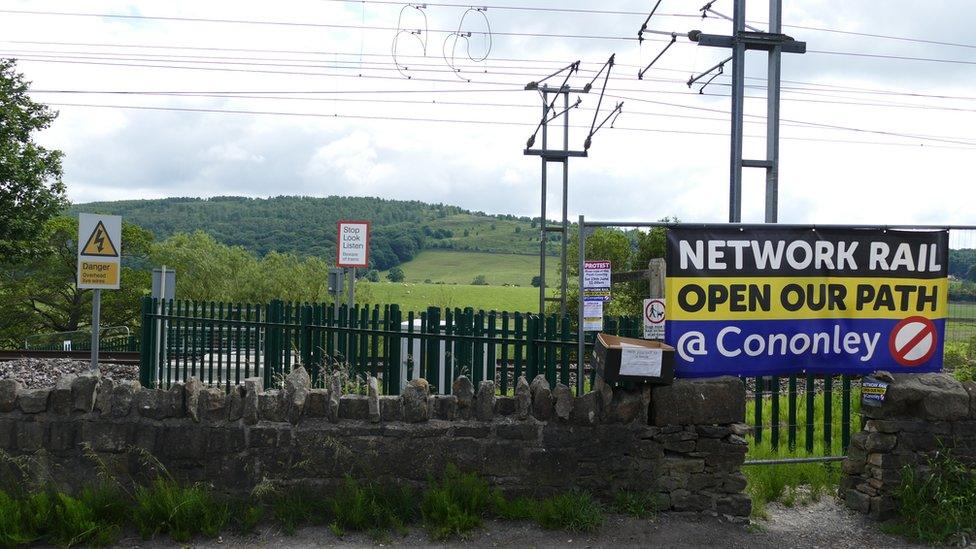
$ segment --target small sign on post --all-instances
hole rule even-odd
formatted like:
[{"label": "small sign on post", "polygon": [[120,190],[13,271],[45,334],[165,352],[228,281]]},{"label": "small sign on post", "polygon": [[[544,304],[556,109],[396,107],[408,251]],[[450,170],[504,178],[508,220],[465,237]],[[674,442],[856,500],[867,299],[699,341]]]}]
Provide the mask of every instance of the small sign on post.
[{"label": "small sign on post", "polygon": [[82,289],[118,289],[120,284],[121,220],[121,216],[79,214],[78,260],[77,265],[77,288]]},{"label": "small sign on post", "polygon": [[583,261],[583,309],[584,331],[601,331],[603,327],[604,303],[610,301],[611,281],[611,261]]},{"label": "small sign on post", "polygon": [[101,294],[101,289],[119,289],[121,274],[120,258],[121,254],[121,216],[85,214],[79,214],[77,269],[77,289],[94,289],[92,303],[91,362],[90,369],[94,372],[98,367]]},{"label": "small sign on post", "polygon": [[356,221],[342,220],[338,222],[337,245],[337,256],[336,265],[340,267],[353,268],[367,268],[369,256],[369,243],[370,221]]},{"label": "small sign on post", "polygon": [[643,317],[644,339],[657,340],[664,340],[665,334],[666,307],[664,298],[654,298],[650,299],[645,299],[643,303]]},{"label": "small sign on post", "polygon": [[336,266],[349,269],[350,273],[348,277],[348,297],[347,304],[350,309],[354,306],[355,298],[356,268],[369,268],[369,244],[370,222],[364,221],[340,220],[337,225],[337,253]]}]

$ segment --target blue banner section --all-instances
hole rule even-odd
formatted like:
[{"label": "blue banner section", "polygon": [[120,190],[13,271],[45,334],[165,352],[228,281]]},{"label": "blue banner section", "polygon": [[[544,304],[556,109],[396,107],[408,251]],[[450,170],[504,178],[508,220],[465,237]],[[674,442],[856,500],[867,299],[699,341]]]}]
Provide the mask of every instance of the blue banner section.
[{"label": "blue banner section", "polygon": [[784,321],[768,320],[667,321],[665,341],[675,348],[675,374],[680,377],[785,375],[797,373],[828,374],[868,374],[876,370],[887,370],[893,373],[937,372],[942,369],[945,319],[926,319],[915,317],[902,320],[876,319],[813,319]]}]

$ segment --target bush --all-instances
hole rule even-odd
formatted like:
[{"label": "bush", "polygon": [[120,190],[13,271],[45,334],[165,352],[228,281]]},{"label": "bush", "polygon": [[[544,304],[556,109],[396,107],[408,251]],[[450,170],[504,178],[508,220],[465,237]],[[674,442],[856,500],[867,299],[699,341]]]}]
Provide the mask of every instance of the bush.
[{"label": "bush", "polygon": [[271,505],[276,522],[280,525],[284,534],[289,536],[294,534],[298,527],[304,524],[318,522],[324,522],[328,507],[327,501],[301,490],[289,490],[272,501]]},{"label": "bush", "polygon": [[959,534],[976,534],[976,474],[944,449],[924,467],[908,467],[903,472],[901,484],[895,493],[899,504],[900,522],[889,529],[895,532],[922,541],[932,543],[942,543]]},{"label": "bush", "polygon": [[536,520],[545,529],[561,529],[576,532],[594,532],[604,523],[604,511],[602,505],[598,502],[587,492],[577,490],[573,490],[541,501],[536,512]]},{"label": "bush", "polygon": [[135,489],[132,519],[141,536],[148,539],[158,534],[167,533],[176,541],[187,541],[199,533],[208,537],[216,537],[230,519],[229,506],[216,500],[209,489],[201,485],[182,486],[174,480],[167,478],[158,478],[146,487],[140,486]]},{"label": "bush", "polygon": [[652,492],[621,491],[616,493],[614,497],[613,510],[618,513],[628,515],[637,518],[650,518],[654,516],[658,510],[662,507],[663,503],[658,495]]},{"label": "bush", "polygon": [[394,530],[402,532],[408,524],[414,521],[417,515],[414,490],[407,486],[397,485],[381,485],[370,483],[361,485],[349,476],[337,492],[331,503],[331,508],[334,519],[330,526],[335,534],[341,536],[346,530],[380,532]]},{"label": "bush", "polygon": [[431,480],[430,485],[424,496],[421,508],[424,525],[432,539],[443,539],[451,537],[462,537],[482,525],[484,516],[492,506],[493,496],[486,481],[473,474],[463,474],[452,463],[447,468],[440,483]]},{"label": "bush", "polygon": [[405,275],[403,269],[399,266],[395,266],[389,270],[386,276],[389,281],[394,282],[401,282],[405,279]]},{"label": "bush", "polygon": [[488,285],[485,275],[481,274],[479,274],[472,280],[471,284],[474,285],[478,286],[483,285]]}]

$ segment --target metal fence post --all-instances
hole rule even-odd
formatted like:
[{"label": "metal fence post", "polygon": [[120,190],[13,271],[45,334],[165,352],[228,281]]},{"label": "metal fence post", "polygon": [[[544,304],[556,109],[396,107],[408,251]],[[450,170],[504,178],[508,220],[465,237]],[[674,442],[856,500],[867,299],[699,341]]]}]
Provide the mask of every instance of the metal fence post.
[{"label": "metal fence post", "polygon": [[143,387],[154,388],[156,376],[154,365],[155,349],[156,341],[154,337],[155,331],[155,323],[157,320],[153,318],[152,313],[155,307],[155,299],[147,296],[141,299],[141,338],[142,342],[140,352],[140,382]]}]

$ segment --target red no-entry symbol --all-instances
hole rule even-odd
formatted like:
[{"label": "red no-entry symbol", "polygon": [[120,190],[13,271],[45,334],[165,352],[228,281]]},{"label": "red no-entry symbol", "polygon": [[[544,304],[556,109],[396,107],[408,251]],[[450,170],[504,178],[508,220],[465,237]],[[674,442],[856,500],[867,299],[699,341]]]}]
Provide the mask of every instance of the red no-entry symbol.
[{"label": "red no-entry symbol", "polygon": [[892,330],[889,340],[889,350],[895,361],[904,366],[912,367],[920,365],[930,359],[937,349],[938,337],[936,328],[933,322],[925,317],[913,316],[900,321]]},{"label": "red no-entry symbol", "polygon": [[665,305],[663,301],[659,299],[652,299],[647,302],[647,306],[645,308],[645,316],[648,322],[652,324],[659,324],[664,322],[665,318]]}]

